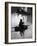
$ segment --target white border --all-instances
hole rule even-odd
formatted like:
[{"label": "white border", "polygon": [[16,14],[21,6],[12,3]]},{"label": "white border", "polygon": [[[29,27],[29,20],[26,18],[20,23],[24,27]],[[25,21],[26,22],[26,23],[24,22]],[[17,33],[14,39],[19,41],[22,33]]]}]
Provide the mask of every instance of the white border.
[{"label": "white border", "polygon": [[[8,4],[8,18],[9,16],[8,22],[9,20],[8,27],[8,41],[9,43],[18,42],[26,42],[31,41],[35,41],[35,7],[36,6],[32,5],[27,4],[29,5],[25,4]],[[32,13],[33,18],[32,23],[33,23],[32,26],[33,24],[32,35],[32,39],[20,39],[14,40],[16,39],[12,40],[11,39],[11,6],[18,7],[32,7],[33,8],[32,11],[33,15]]]}]

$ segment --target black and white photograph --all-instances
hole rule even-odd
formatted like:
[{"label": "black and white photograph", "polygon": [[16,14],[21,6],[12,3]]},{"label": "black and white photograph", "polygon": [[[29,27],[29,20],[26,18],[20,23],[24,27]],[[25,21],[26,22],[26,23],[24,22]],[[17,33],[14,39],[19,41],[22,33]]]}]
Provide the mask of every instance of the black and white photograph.
[{"label": "black and white photograph", "polygon": [[29,38],[32,38],[32,7],[11,7],[11,39],[22,39],[27,38],[25,39]]},{"label": "black and white photograph", "polygon": [[[35,19],[36,14],[35,13],[36,9],[35,8],[35,4],[36,3],[32,4],[24,3],[26,4],[22,3],[9,3],[7,4],[6,2],[6,20],[7,24],[6,22],[6,27],[7,31],[5,32],[6,34],[6,38],[5,38],[7,41],[7,43],[17,43],[21,42],[19,43],[24,42],[34,42],[35,40],[35,31],[36,33],[35,24],[36,24]],[[7,19],[8,19],[9,20],[7,20]],[[7,35],[8,35],[8,36],[7,37]]]}]

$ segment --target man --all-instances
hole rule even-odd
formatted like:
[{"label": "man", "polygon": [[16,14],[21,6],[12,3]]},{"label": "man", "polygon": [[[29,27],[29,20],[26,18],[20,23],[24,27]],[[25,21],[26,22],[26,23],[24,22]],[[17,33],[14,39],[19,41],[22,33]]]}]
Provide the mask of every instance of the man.
[{"label": "man", "polygon": [[24,21],[23,23],[21,18],[20,20],[19,27],[20,28],[20,32],[21,36],[24,35],[24,30],[23,32],[24,29],[24,25],[23,27]]}]

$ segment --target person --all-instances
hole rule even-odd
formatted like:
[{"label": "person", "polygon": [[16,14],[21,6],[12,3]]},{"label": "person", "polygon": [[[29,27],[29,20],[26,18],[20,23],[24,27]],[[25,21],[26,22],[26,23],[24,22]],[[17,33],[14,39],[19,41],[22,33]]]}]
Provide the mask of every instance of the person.
[{"label": "person", "polygon": [[21,36],[24,35],[24,24],[23,26],[24,22],[23,23],[21,18],[20,20],[19,27],[20,28],[20,32]]},{"label": "person", "polygon": [[20,18],[19,29],[20,27],[20,32],[21,36],[24,36],[24,31],[28,29],[28,26],[23,24],[25,23],[21,21],[23,20],[21,19]]}]

